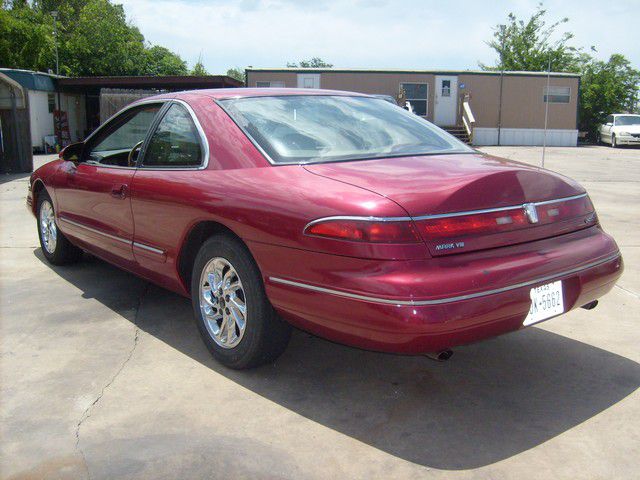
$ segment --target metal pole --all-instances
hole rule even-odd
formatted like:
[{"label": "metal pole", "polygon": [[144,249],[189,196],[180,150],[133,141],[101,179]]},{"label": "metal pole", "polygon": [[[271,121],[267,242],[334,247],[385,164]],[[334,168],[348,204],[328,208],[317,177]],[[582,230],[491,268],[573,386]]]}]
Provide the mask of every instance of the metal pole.
[{"label": "metal pole", "polygon": [[549,93],[550,81],[551,59],[551,53],[549,53],[548,70],[546,89],[545,102],[545,111],[544,128],[543,139],[542,160],[541,167],[544,168],[545,161],[546,147],[547,132],[549,103],[550,97]]},{"label": "metal pole", "polygon": [[497,145],[500,146],[501,144],[501,121],[502,113],[503,91],[504,69],[504,34],[501,43],[501,47],[500,58],[501,62],[500,69],[500,78],[499,95],[498,118],[498,128]]},{"label": "metal pole", "polygon": [[55,47],[56,63],[56,75],[59,75],[59,55],[58,51],[57,30],[57,21],[58,12],[56,11],[52,11],[51,13],[53,17],[54,25],[54,37],[55,41],[54,43]]},{"label": "metal pole", "polygon": [[20,127],[17,116],[17,110],[16,93],[13,86],[9,88],[11,101],[12,128],[12,139],[14,143],[14,151],[15,159],[13,164],[7,164],[7,172],[15,173],[22,171],[23,155],[22,142],[21,144],[18,132]]},{"label": "metal pole", "polygon": [[[57,130],[57,142],[60,149],[62,147],[61,122],[61,95],[57,83],[56,81],[57,99],[57,111],[58,113],[56,121],[58,127]],[[59,76],[59,59],[58,46],[57,27],[57,23],[58,11],[52,11],[51,14],[53,16],[54,26],[54,40],[56,60],[56,76]]]}]

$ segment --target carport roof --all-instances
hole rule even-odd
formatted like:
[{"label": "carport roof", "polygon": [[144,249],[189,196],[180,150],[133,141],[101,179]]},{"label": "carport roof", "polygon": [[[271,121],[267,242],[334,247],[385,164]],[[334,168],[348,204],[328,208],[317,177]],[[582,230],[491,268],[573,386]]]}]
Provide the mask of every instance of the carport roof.
[{"label": "carport roof", "polygon": [[91,89],[112,88],[145,89],[172,90],[181,90],[215,88],[242,87],[243,83],[231,77],[224,75],[208,75],[206,76],[101,76],[95,77],[63,77],[58,79],[58,83],[61,89],[67,91],[78,91]]},{"label": "carport roof", "polygon": [[54,81],[56,76],[40,72],[36,72],[27,70],[12,69],[6,68],[0,68],[0,71],[10,78],[18,83],[23,87],[29,90],[45,91],[52,92],[56,91]]},{"label": "carport roof", "polygon": [[109,76],[83,77],[67,77],[21,69],[0,68],[0,71],[26,89],[52,92],[56,92],[56,87],[63,91],[82,92],[89,90],[98,90],[102,88],[152,89],[173,91],[182,90],[239,87],[242,87],[244,83],[226,75],[188,76]]}]

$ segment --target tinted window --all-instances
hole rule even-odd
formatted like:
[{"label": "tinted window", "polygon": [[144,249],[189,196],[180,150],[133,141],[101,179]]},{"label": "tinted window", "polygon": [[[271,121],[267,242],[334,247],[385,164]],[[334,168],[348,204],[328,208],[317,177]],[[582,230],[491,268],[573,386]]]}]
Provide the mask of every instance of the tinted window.
[{"label": "tinted window", "polygon": [[229,99],[221,101],[232,117],[262,148],[275,163],[301,163],[333,161],[473,151],[458,140],[419,117],[381,99],[366,97],[294,95],[290,96],[258,97]]},{"label": "tinted window", "polygon": [[188,111],[182,105],[174,103],[166,112],[152,136],[147,147],[143,164],[145,166],[173,167],[182,166],[199,166],[202,161],[202,150],[198,131]]},{"label": "tinted window", "polygon": [[151,125],[157,113],[161,108],[161,104],[153,104],[131,109],[121,114],[104,127],[90,142],[90,149],[88,155],[88,160],[108,165],[127,166],[129,152],[140,142],[144,140]]}]

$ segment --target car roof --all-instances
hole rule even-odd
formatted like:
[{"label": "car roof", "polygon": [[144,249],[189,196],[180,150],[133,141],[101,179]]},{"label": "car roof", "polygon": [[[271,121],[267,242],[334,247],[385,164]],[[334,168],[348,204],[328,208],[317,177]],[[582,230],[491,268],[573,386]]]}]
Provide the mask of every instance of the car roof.
[{"label": "car roof", "polygon": [[216,99],[271,96],[296,96],[305,95],[320,96],[324,95],[341,96],[353,96],[370,97],[370,95],[355,92],[321,89],[295,88],[220,88],[218,89],[207,89],[191,90],[176,92],[172,92],[144,98],[145,101],[156,99],[179,99],[187,97],[200,96],[210,97]]}]

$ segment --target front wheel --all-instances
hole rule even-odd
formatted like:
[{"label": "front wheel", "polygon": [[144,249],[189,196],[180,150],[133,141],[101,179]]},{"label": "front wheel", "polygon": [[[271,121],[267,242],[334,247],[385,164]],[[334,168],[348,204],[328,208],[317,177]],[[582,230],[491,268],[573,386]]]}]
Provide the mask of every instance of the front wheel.
[{"label": "front wheel", "polygon": [[618,146],[618,145],[615,134],[612,134],[611,139],[611,144],[612,148],[617,148]]},{"label": "front wheel", "polygon": [[191,283],[191,291],[193,310],[200,333],[208,349],[217,360],[228,367],[236,369],[252,368],[273,361],[286,349],[292,328],[277,315],[266,296],[261,275],[258,268],[246,247],[238,240],[229,235],[216,235],[203,244],[195,260]]},{"label": "front wheel", "polygon": [[69,242],[69,240],[58,230],[55,218],[55,213],[52,201],[47,192],[43,190],[38,196],[37,217],[37,222],[39,238],[42,252],[47,260],[54,265],[62,265],[75,262],[81,257],[82,251]]}]

